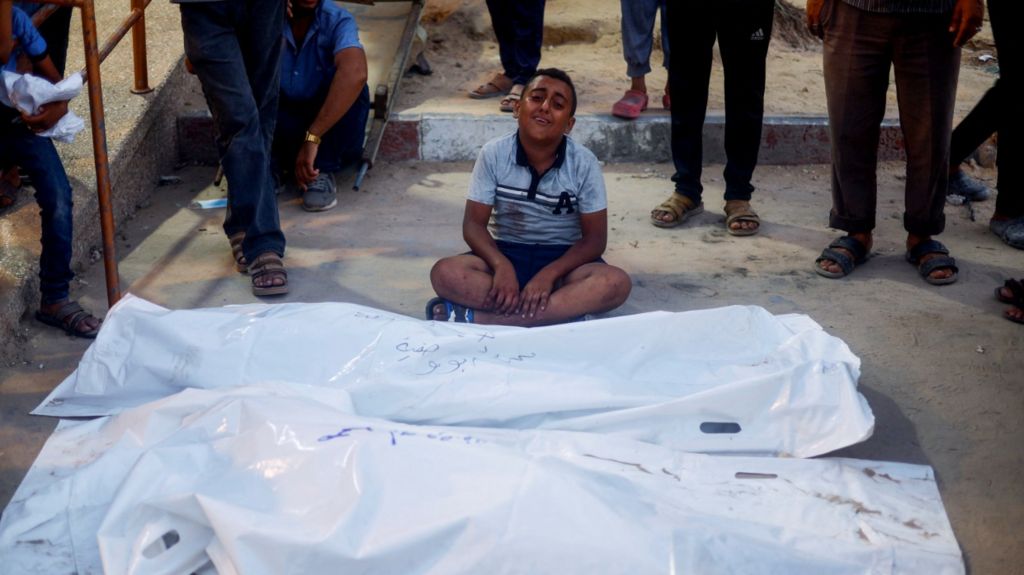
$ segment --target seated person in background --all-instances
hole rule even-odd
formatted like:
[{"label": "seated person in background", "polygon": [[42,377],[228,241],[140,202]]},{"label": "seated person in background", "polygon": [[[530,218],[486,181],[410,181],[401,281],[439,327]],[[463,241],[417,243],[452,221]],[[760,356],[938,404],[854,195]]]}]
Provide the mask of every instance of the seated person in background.
[{"label": "seated person in background", "polygon": [[[70,281],[74,276],[70,266],[72,254],[72,188],[51,139],[35,135],[52,127],[67,113],[67,102],[54,102],[40,107],[37,114],[30,116],[0,105],[0,158],[12,161],[26,171],[31,178],[40,210],[42,233],[41,241],[40,272],[41,305],[35,316],[41,322],[58,327],[75,336],[94,338],[99,331],[101,322],[69,298]],[[47,53],[47,44],[33,26],[28,16],[18,8],[9,9],[9,0],[0,0],[0,36],[13,36],[19,45],[12,50],[0,42],[0,69],[14,71],[18,59],[23,55],[30,60],[35,74],[55,83],[62,79]]]},{"label": "seated person in background", "polygon": [[367,86],[367,62],[354,19],[348,11],[327,0],[291,0],[289,14],[284,29],[284,48],[281,60],[281,80],[278,116],[273,142],[272,157],[276,173],[282,177],[291,177],[303,191],[303,208],[309,211],[325,211],[337,204],[334,174],[361,159],[370,102]]},{"label": "seated person in background", "polygon": [[438,296],[427,303],[426,319],[523,326],[547,325],[574,320],[588,314],[605,312],[620,306],[630,294],[631,280],[624,271],[601,260],[607,241],[607,210],[605,186],[596,156],[567,136],[575,123],[576,93],[568,74],[554,68],[539,70],[528,83],[514,113],[518,121],[518,131],[485,143],[475,164],[463,221],[463,236],[472,252],[439,260],[431,270],[431,283]]}]

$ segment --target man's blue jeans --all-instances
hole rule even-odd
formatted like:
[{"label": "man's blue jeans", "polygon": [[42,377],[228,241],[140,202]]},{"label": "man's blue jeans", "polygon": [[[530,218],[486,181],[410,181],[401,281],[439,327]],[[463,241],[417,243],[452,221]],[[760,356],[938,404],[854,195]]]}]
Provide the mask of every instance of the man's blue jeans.
[{"label": "man's blue jeans", "polygon": [[69,283],[74,276],[70,266],[72,251],[72,189],[60,159],[51,140],[34,134],[22,124],[11,124],[12,114],[10,109],[4,109],[0,116],[0,156],[4,162],[19,166],[31,178],[35,191],[35,198],[40,208],[42,249],[40,259],[41,300],[46,305],[69,298]]},{"label": "man's blue jeans", "polygon": [[669,68],[669,48],[666,12],[666,0],[621,0],[621,28],[624,58],[627,64],[627,76],[633,78],[648,75],[651,71],[650,58],[652,51],[654,22],[660,8],[661,13],[661,41],[663,52],[663,67]]},{"label": "man's blue jeans", "polygon": [[285,5],[281,0],[226,0],[218,2],[185,3],[180,5],[186,53],[198,76],[218,130],[218,145],[222,165],[229,184],[228,211],[223,227],[228,236],[245,231],[243,251],[249,262],[264,252],[284,253],[285,239],[281,230],[271,170],[270,153],[278,105],[280,59]]},{"label": "man's blue jeans", "polygon": [[[364,86],[360,94],[343,117],[322,136],[314,167],[324,173],[334,173],[361,160],[370,105],[368,88]],[[275,169],[280,173],[294,173],[296,157],[304,141],[305,134],[323,106],[328,90],[324,89],[319,97],[308,100],[291,100],[282,96],[280,104],[272,152]]]}]

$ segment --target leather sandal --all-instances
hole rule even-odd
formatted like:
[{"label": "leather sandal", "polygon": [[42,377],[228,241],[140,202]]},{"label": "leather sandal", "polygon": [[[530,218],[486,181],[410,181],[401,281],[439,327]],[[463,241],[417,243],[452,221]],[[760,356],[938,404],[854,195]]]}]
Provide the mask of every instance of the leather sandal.
[{"label": "leather sandal", "polygon": [[[249,267],[249,274],[251,278],[253,295],[262,296],[282,295],[288,293],[289,289],[287,272],[280,256],[273,252],[264,252],[256,257]],[[260,286],[262,278],[270,279],[270,283]],[[276,279],[281,279],[283,283],[277,284],[272,283]]]},{"label": "leather sandal", "polygon": [[244,274],[248,272],[248,263],[244,255],[244,252],[242,246],[245,236],[245,232],[238,232],[228,237],[231,248],[233,258],[235,263],[235,267],[238,272]]},{"label": "leather sandal", "polygon": [[90,318],[97,319],[101,325],[103,321],[93,316],[82,308],[78,302],[69,299],[59,303],[63,304],[52,314],[44,313],[40,308],[35,315],[36,319],[45,324],[62,329],[69,335],[89,339],[95,339],[101,327],[90,328],[87,322]]},{"label": "leather sandal", "polygon": [[503,74],[500,73],[495,75],[492,79],[469,92],[468,96],[473,99],[487,99],[505,95],[513,86],[513,81]]},{"label": "leather sandal", "polygon": [[[738,236],[747,236],[756,234],[760,228],[760,220],[758,215],[751,207],[749,201],[741,200],[730,200],[725,203],[724,211],[726,215],[725,223],[727,232],[731,235]],[[747,222],[758,224],[753,228],[733,228],[732,223]]]},{"label": "leather sandal", "polygon": [[[691,217],[702,213],[704,209],[703,202],[696,204],[690,198],[674,192],[671,196],[651,211],[651,223],[657,227],[668,228],[672,228],[681,224]],[[663,221],[654,216],[658,212],[663,212],[673,215],[672,221]]]}]

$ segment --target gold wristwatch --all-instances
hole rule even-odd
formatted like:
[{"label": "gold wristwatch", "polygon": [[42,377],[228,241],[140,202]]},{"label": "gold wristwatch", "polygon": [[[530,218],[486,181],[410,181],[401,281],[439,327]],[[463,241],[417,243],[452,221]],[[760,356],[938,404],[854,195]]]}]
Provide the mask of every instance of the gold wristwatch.
[{"label": "gold wristwatch", "polygon": [[320,146],[321,142],[321,137],[314,134],[306,130],[304,141],[307,142],[311,142]]}]

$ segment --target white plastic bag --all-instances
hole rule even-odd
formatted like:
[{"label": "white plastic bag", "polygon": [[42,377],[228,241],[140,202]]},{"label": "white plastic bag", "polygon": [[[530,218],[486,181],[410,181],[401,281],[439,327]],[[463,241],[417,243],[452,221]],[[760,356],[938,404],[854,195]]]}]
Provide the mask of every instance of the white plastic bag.
[{"label": "white plastic bag", "polygon": [[[54,85],[45,79],[28,74],[20,74],[3,70],[0,74],[0,104],[14,108],[23,113],[31,115],[38,113],[40,106],[54,102],[71,100],[80,93],[83,86],[83,79],[80,73],[72,74]],[[37,135],[68,143],[72,142],[76,134],[84,129],[84,121],[70,110],[53,126]]]},{"label": "white plastic bag", "polygon": [[104,326],[78,367],[33,413],[65,417],[109,414],[193,387],[207,389],[279,381],[343,389],[351,395],[357,414],[416,424],[587,431],[613,434],[689,451],[810,457],[854,444],[869,437],[874,426],[872,412],[856,389],[860,363],[847,346],[804,315],[773,316],[762,308],[739,306],[681,313],[658,312],[532,329],[429,322],[356,305],[336,303],[263,305],[172,311],[128,295],[108,313]]},{"label": "white plastic bag", "polygon": [[214,390],[192,390],[104,419],[62,427],[49,440],[0,521],[0,554],[11,573],[151,574],[186,573],[210,560],[204,571],[226,574],[497,574],[512,573],[609,574],[632,573],[940,574],[964,572],[960,552],[945,514],[930,467],[846,460],[715,457],[677,452],[647,443],[596,434],[412,426],[351,415],[347,397],[339,391],[291,385]]}]

